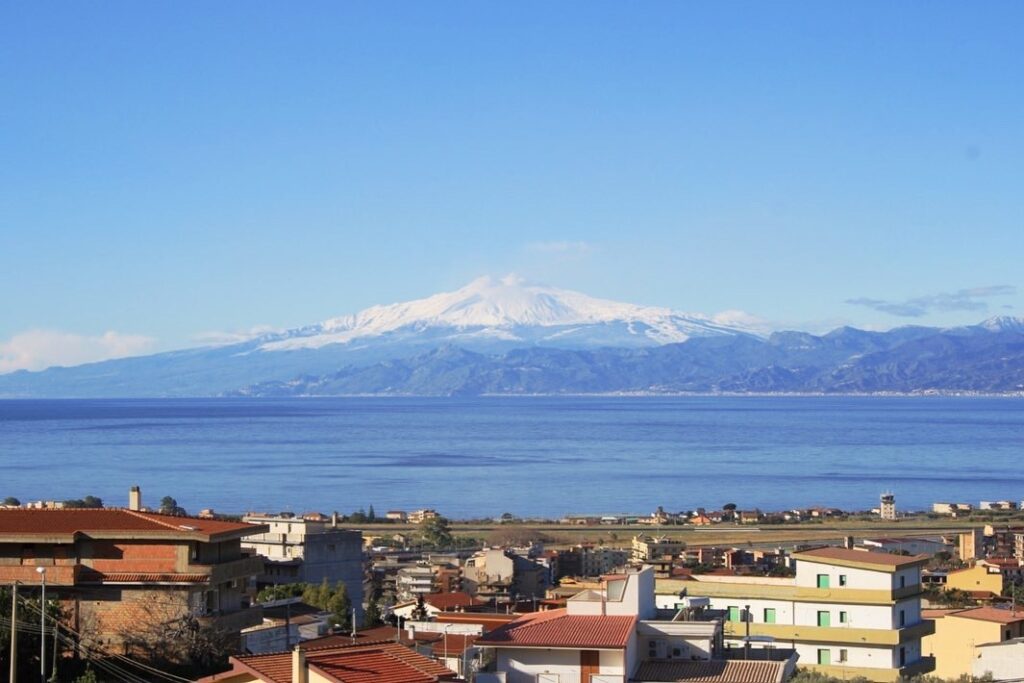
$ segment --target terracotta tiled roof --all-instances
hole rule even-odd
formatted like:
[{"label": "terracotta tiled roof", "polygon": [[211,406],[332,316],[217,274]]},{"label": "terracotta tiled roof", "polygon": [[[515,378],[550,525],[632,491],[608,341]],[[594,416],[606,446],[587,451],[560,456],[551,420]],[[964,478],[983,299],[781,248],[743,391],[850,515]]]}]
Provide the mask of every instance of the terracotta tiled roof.
[{"label": "terracotta tiled roof", "polygon": [[464,592],[455,592],[451,593],[438,593],[428,594],[423,597],[425,602],[442,611],[451,611],[456,609],[483,605],[485,602],[474,597]]},{"label": "terracotta tiled roof", "polygon": [[187,539],[212,537],[227,534],[244,536],[245,532],[256,533],[266,528],[256,525],[202,518],[175,516],[113,508],[17,509],[0,509],[0,538],[45,536],[50,537],[66,537],[70,540],[77,535],[110,537],[121,534],[128,535],[137,534]]},{"label": "terracotta tiled roof", "polygon": [[649,661],[643,662],[631,680],[685,683],[777,683],[783,680],[786,662],[718,660],[708,661]]},{"label": "terracotta tiled roof", "polygon": [[1024,621],[1024,609],[1013,611],[1009,609],[1002,609],[994,607],[983,606],[956,612],[948,616],[954,616],[960,618],[966,618],[1006,624],[1015,623]]},{"label": "terracotta tiled roof", "polygon": [[908,556],[898,555],[882,552],[876,552],[833,547],[825,547],[793,553],[793,558],[797,560],[804,559],[810,561],[832,561],[874,565],[884,571],[922,563],[928,560],[928,556],[924,555]]},{"label": "terracotta tiled roof", "polygon": [[490,646],[529,647],[559,647],[605,649],[620,649],[626,647],[635,627],[636,618],[631,616],[571,615],[560,609],[536,613],[521,618],[491,632],[478,640],[478,644]]},{"label": "terracotta tiled roof", "polygon": [[[329,680],[339,683],[432,683],[454,679],[456,674],[442,665],[401,645],[390,643],[377,643],[369,645],[352,645],[306,650],[307,666],[319,672]],[[239,668],[248,670],[273,683],[292,683],[292,653],[263,654],[232,657],[235,672]],[[217,675],[222,678],[230,677],[231,672]],[[214,681],[219,679],[215,676],[204,680]]]},{"label": "terracotta tiled roof", "polygon": [[98,575],[98,580],[104,583],[208,583],[210,575],[202,574],[168,573],[107,573]]}]

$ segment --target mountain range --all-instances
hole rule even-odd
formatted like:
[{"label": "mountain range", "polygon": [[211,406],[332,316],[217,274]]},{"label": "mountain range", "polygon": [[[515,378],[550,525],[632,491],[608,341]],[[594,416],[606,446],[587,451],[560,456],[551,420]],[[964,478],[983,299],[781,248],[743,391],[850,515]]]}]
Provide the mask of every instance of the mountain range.
[{"label": "mountain range", "polygon": [[912,326],[879,332],[843,327],[824,335],[790,331],[768,334],[736,322],[742,315],[707,316],[593,298],[577,292],[535,285],[510,275],[501,279],[481,278],[460,289],[413,301],[381,306],[296,329],[266,334],[240,342],[33,372],[20,371],[0,376],[0,397],[278,396],[371,394],[426,395],[731,392],[873,393],[958,392],[1016,393],[1024,391],[1024,320],[1008,317],[991,318],[977,325],[946,329]]}]

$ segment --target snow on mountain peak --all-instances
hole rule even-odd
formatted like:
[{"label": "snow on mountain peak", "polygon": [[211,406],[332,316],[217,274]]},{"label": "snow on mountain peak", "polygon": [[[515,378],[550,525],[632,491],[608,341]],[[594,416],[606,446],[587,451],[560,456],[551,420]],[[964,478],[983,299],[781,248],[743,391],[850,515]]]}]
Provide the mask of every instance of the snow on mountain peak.
[{"label": "snow on mountain peak", "polygon": [[566,328],[609,325],[619,323],[629,326],[629,333],[640,337],[639,341],[648,344],[660,344],[684,341],[692,336],[750,333],[744,327],[722,323],[702,315],[678,313],[666,308],[641,306],[596,298],[577,292],[530,283],[514,273],[500,278],[481,276],[460,289],[408,302],[374,306],[355,314],[330,319],[283,339],[262,345],[263,350],[280,350],[321,347],[330,344],[347,343],[360,338],[378,336],[403,330],[450,329],[453,335],[471,335],[515,340],[523,328],[549,328],[550,337],[565,335]]}]

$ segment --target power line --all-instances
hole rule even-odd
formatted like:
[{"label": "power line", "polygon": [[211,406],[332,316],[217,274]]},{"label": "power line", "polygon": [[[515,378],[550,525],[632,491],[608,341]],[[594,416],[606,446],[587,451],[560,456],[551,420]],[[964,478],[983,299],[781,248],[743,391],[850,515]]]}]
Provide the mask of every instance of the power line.
[{"label": "power line", "polygon": [[[115,653],[108,653],[85,644],[86,637],[71,627],[62,625],[58,629],[58,635],[68,645],[85,651],[91,661],[95,658],[98,665],[101,660],[109,666],[115,666],[107,660],[112,659],[123,662],[129,665],[159,676],[175,683],[190,683],[190,679],[175,675]],[[32,610],[37,613],[41,613],[40,609],[23,598],[19,598]],[[78,640],[73,640],[59,633],[60,629],[77,636]],[[40,629],[39,625],[32,628],[32,633],[38,633]],[[129,673],[122,671],[124,675],[133,676]],[[144,683],[146,679],[137,679]]]}]

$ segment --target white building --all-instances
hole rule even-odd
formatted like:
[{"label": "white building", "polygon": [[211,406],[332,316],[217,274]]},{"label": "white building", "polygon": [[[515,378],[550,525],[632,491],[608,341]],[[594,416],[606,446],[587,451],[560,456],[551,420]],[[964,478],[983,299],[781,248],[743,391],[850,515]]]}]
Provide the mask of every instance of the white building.
[{"label": "white building", "polygon": [[851,678],[860,676],[872,681],[888,682],[934,669],[934,661],[922,656],[921,638],[935,631],[933,622],[921,620],[921,568],[929,559],[924,556],[907,556],[830,547],[795,553],[796,578],[782,578],[706,575],[695,581],[658,581],[659,605],[673,605],[685,588],[686,595],[708,597],[713,609],[720,610],[726,615],[725,634],[727,647],[741,648],[746,634],[795,647],[801,668],[814,669],[832,676]]},{"label": "white building", "polygon": [[399,569],[396,576],[396,597],[401,601],[414,600],[420,595],[426,595],[434,592],[435,575],[433,570],[426,566],[417,566]]},{"label": "white building", "polygon": [[973,675],[979,678],[989,673],[995,681],[1019,680],[1024,672],[1024,637],[1001,642],[985,644],[976,646],[975,651],[976,658],[973,662]]},{"label": "white building", "polygon": [[338,582],[343,582],[353,605],[361,616],[363,595],[363,544],[361,531],[339,529],[334,522],[319,517],[307,519],[286,513],[279,515],[263,515],[251,514],[243,517],[244,522],[267,525],[269,531],[242,539],[242,548],[265,557],[264,571],[256,580],[261,585],[295,583],[308,583],[319,584],[326,579],[332,586]]}]

